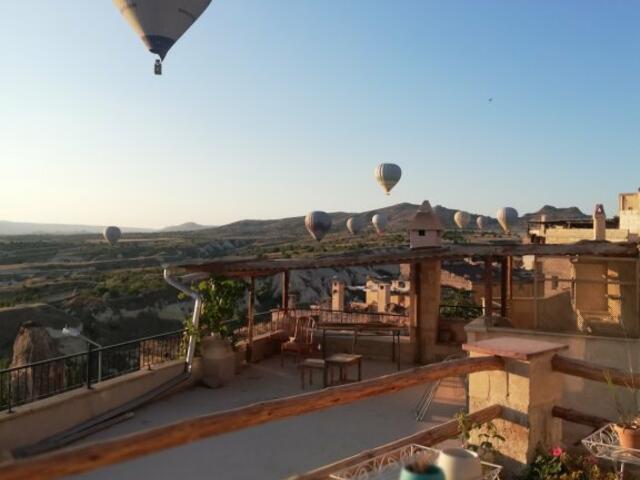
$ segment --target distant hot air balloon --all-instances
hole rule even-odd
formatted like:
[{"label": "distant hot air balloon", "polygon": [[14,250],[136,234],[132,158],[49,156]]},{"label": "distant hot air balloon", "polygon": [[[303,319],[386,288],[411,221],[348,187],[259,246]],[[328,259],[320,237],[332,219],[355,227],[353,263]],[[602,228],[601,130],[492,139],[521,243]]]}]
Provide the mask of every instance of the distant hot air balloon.
[{"label": "distant hot air balloon", "polygon": [[113,0],[114,4],[149,50],[160,57],[155,63],[155,73],[159,75],[162,73],[162,62],[169,51],[179,38],[184,34],[209,6],[212,0]]},{"label": "distant hot air balloon", "polygon": [[121,230],[116,226],[109,226],[104,229],[103,236],[105,239],[111,246],[115,246],[119,240],[121,236]]},{"label": "distant hot air balloon", "polygon": [[485,217],[481,215],[479,215],[476,220],[476,222],[478,229],[483,230],[485,226]]},{"label": "distant hot air balloon", "polygon": [[518,219],[518,214],[517,210],[511,207],[504,207],[499,209],[496,216],[500,225],[505,232],[509,232],[510,228]]},{"label": "distant hot air balloon", "polygon": [[397,184],[400,179],[402,174],[402,170],[398,165],[389,163],[382,163],[376,167],[374,172],[376,180],[380,184],[387,195],[388,195],[392,188]]},{"label": "distant hot air balloon", "polygon": [[320,241],[330,229],[332,224],[331,217],[326,212],[320,211],[311,211],[305,218],[305,226],[309,233],[315,240]]},{"label": "distant hot air balloon", "polygon": [[361,225],[359,221],[354,217],[349,217],[346,222],[346,226],[351,235],[356,235],[360,232],[361,228]]},{"label": "distant hot air balloon", "polygon": [[457,211],[454,215],[454,220],[459,229],[465,229],[467,226],[470,220],[470,216],[468,213],[461,211]]},{"label": "distant hot air balloon", "polygon": [[379,214],[375,214],[372,218],[372,223],[378,235],[383,235],[386,227],[388,223],[387,217],[383,214],[381,213],[377,213]]}]

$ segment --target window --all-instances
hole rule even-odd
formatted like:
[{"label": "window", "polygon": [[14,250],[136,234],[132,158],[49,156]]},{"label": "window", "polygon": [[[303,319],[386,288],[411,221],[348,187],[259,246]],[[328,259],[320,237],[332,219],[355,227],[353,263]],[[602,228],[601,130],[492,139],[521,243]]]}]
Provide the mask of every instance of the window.
[{"label": "window", "polygon": [[426,235],[426,231],[423,229],[419,230],[418,231],[418,235],[422,237]]}]

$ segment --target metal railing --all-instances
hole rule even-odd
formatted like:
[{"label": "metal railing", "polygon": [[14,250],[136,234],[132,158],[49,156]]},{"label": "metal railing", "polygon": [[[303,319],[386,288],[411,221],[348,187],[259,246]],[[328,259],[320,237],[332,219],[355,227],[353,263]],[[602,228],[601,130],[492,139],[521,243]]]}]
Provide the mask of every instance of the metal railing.
[{"label": "metal railing", "polygon": [[88,344],[88,351],[14,367],[0,371],[0,411],[11,412],[13,407],[83,387],[90,388],[96,383],[140,370],[145,367],[151,369],[152,365],[178,359],[184,356],[183,339],[185,331],[179,330],[98,348]]},{"label": "metal railing", "polygon": [[[405,327],[409,326],[409,317],[405,314],[383,313],[363,311],[348,311],[312,308],[291,308],[287,310],[279,309],[254,314],[254,320],[253,335],[256,336],[281,331],[292,332],[297,318],[307,316],[314,316],[319,322],[352,324],[357,323],[382,323]],[[247,338],[248,334],[247,319],[229,322],[238,338]]]},{"label": "metal railing", "polygon": [[483,315],[483,309],[481,306],[467,305],[457,305],[441,304],[439,307],[439,312],[440,316],[445,317],[451,317],[467,319],[474,319]]}]

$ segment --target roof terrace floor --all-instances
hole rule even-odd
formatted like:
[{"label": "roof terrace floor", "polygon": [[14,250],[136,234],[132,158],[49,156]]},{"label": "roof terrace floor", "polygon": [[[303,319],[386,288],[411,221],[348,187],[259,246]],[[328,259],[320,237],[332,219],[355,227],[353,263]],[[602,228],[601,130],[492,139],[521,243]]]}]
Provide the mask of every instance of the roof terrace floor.
[{"label": "roof terrace floor", "polygon": [[[155,480],[200,479],[242,480],[259,478],[263,480],[280,479],[325,465],[373,447],[381,445],[448,420],[463,407],[464,398],[453,389],[448,394],[441,388],[433,404],[427,421],[419,423],[415,420],[414,409],[424,387],[417,387],[296,417],[289,418],[196,442],[131,461],[69,478],[98,480],[117,479],[122,480],[148,478]],[[275,357],[248,366],[229,384],[219,389],[195,387],[162,399],[138,410],[133,418],[86,438],[83,443],[115,437],[188,418],[247,405],[257,402],[302,393],[297,367],[289,359],[281,369],[279,357]],[[363,378],[370,378],[395,372],[395,364],[389,361],[377,361],[364,359],[363,364]],[[318,388],[320,374],[316,373],[317,383],[313,388]]]}]

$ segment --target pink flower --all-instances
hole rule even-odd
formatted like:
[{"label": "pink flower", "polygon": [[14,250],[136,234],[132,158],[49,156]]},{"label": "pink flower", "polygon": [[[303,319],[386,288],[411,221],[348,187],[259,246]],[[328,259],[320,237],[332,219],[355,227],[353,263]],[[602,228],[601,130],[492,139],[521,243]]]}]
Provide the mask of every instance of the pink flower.
[{"label": "pink flower", "polygon": [[560,457],[564,452],[564,450],[560,447],[554,447],[551,451],[551,455],[554,457]]}]

